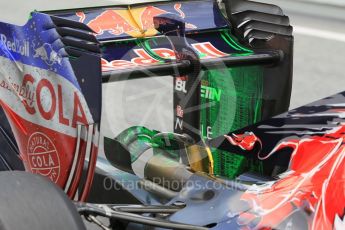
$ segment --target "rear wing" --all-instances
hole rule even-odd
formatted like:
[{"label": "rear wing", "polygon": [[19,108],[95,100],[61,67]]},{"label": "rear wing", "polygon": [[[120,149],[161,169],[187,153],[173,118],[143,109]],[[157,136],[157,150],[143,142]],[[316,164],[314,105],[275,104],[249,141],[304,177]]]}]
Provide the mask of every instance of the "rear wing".
[{"label": "rear wing", "polygon": [[[289,105],[292,77],[292,54],[293,40],[291,27],[285,25],[287,21],[272,20],[273,25],[263,25],[269,12],[261,7],[247,7],[246,1],[237,1],[243,12],[249,11],[244,22],[236,17],[238,12],[227,11],[228,19],[223,15],[216,0],[199,0],[195,1],[177,1],[149,3],[121,7],[111,6],[107,7],[48,12],[34,12],[25,26],[16,26],[0,22],[1,40],[1,104],[12,128],[3,120],[3,134],[19,146],[12,145],[13,153],[22,155],[27,170],[46,175],[47,168],[37,162],[37,158],[33,152],[36,143],[31,140],[41,139],[53,144],[46,151],[53,161],[49,167],[53,168],[48,176],[66,190],[72,198],[75,193],[76,183],[70,185],[71,179],[67,176],[71,171],[75,182],[80,182],[80,168],[73,166],[82,164],[89,150],[90,162],[85,192],[78,198],[85,199],[92,178],[98,147],[99,125],[101,121],[102,83],[146,77],[172,75],[175,80],[174,86],[175,132],[182,132],[186,127],[182,122],[187,120],[193,122],[192,131],[206,138],[215,137],[259,121],[264,118],[286,111]],[[178,15],[186,22],[186,35],[188,43],[198,55],[201,68],[201,78],[193,94],[200,102],[214,105],[205,109],[200,108],[188,114],[179,102],[189,97],[180,94],[184,83],[193,72],[194,64],[189,60],[177,60],[175,54],[166,38],[154,29],[153,18],[166,12]],[[242,31],[241,25],[249,22],[250,26]],[[235,96],[235,103],[229,106]],[[230,83],[235,86],[235,93],[233,87],[229,87]]]},{"label": "rear wing", "polygon": [[[226,14],[220,9],[217,1],[208,0],[204,1],[174,1],[150,4],[140,4],[128,6],[74,10],[70,11],[48,12],[55,17],[69,21],[79,22],[95,31],[99,46],[102,51],[102,83],[170,75],[175,76],[174,89],[174,133],[187,133],[191,136],[196,136],[200,133],[206,139],[211,139],[225,134],[232,130],[236,130],[287,111],[289,106],[292,84],[293,42],[292,29],[288,18],[279,7],[272,5],[239,0],[233,1],[224,1]],[[197,87],[200,92],[200,104],[193,103],[201,109],[188,114],[188,106],[181,106],[188,95],[182,95],[180,91],[191,92],[187,82],[193,70],[193,63],[189,60],[175,60],[176,56],[174,51],[164,35],[154,29],[153,18],[166,12],[180,15],[186,22],[186,37],[189,43],[199,55],[202,73],[201,81]],[[212,152],[215,163],[215,174],[230,176],[222,171],[232,163],[227,162],[227,152],[214,148]],[[197,92],[191,98],[199,96]],[[168,58],[176,61],[167,62]],[[227,173],[233,173],[229,169]]]},{"label": "rear wing", "polygon": [[[223,14],[217,2],[212,0],[194,0],[192,1],[174,1],[139,4],[124,6],[111,6],[104,8],[94,8],[47,12],[53,18],[58,18],[67,22],[79,22],[79,28],[88,27],[94,31],[98,42],[86,40],[90,51],[97,49],[98,43],[102,50],[102,82],[125,80],[148,76],[161,76],[179,73],[183,76],[190,68],[190,62],[166,63],[163,58],[174,58],[174,52],[164,36],[154,29],[153,18],[166,12],[180,15],[186,21],[186,35],[194,49],[199,53],[203,69],[209,69],[218,68],[222,65],[228,68],[235,68],[241,66],[263,66],[263,112],[262,117],[264,118],[284,112],[288,109],[292,82],[292,67],[293,45],[292,28],[289,23],[289,19],[278,6],[244,1],[225,1],[227,15]],[[77,40],[72,43],[78,47],[83,46],[83,40]],[[65,44],[70,45],[72,41],[68,39]],[[94,46],[90,46],[91,41]]]}]

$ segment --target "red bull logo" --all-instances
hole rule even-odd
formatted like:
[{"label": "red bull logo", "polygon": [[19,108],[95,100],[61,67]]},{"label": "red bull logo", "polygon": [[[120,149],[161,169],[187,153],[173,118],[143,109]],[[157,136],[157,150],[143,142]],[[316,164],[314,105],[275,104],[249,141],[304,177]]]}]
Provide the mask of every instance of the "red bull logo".
[{"label": "red bull logo", "polygon": [[[142,7],[125,10],[124,9],[118,10],[112,9],[106,10],[102,12],[96,17],[90,20],[84,12],[77,12],[76,15],[79,19],[79,22],[85,23],[87,25],[98,35],[102,35],[106,32],[117,36],[127,34],[134,37],[153,36],[158,33],[154,27],[153,18],[159,15],[164,14],[169,12],[154,6],[148,6],[146,7]],[[185,18],[186,16],[182,9],[182,4],[178,3],[174,5],[174,13],[178,13],[181,17]],[[186,22],[186,28],[193,29],[197,28],[196,26]]]},{"label": "red bull logo", "polygon": [[62,59],[61,55],[54,51],[51,45],[51,44],[46,43],[41,46],[36,48],[35,51],[34,58],[39,58],[43,61],[48,65],[51,66],[55,64],[57,64],[61,65],[62,63]]},{"label": "red bull logo", "polygon": [[164,10],[151,6],[148,7],[147,6],[143,12],[142,12],[140,20],[141,22],[141,26],[144,31],[155,28],[154,27],[153,18],[157,16],[168,12]]},{"label": "red bull logo", "polygon": [[[94,19],[92,20],[88,23],[87,24],[93,31],[99,35],[101,35],[106,31],[110,33],[115,35],[119,35],[136,31],[137,29],[128,22],[127,20],[114,10],[106,10]],[[77,12],[77,16],[80,17],[80,21],[83,23],[86,18],[85,14],[81,12]]]},{"label": "red bull logo", "polygon": [[[134,49],[133,52],[135,57],[130,60],[115,60],[109,61],[102,58],[102,69],[104,72],[111,71],[123,68],[134,67],[138,66],[153,65],[159,63],[159,60],[155,59],[156,58],[150,56],[144,49]],[[196,51],[201,54],[201,59],[214,58],[219,58],[224,57],[230,55],[217,49],[212,43],[208,42],[203,43],[197,43],[192,45]],[[172,49],[162,48],[151,49],[155,52],[154,53],[163,58],[176,59],[175,53]],[[220,96],[221,92],[213,90],[214,89],[205,88],[206,97],[209,98],[218,100]],[[182,90],[181,85],[179,85],[179,90]],[[178,85],[182,83],[177,82]],[[210,91],[212,92],[210,97]]]}]

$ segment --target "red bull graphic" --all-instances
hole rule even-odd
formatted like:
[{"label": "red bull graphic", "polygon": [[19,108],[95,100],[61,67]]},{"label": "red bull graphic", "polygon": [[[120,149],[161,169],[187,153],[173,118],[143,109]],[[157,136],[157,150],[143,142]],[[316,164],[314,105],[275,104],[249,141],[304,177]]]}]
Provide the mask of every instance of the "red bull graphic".
[{"label": "red bull graphic", "polygon": [[163,14],[168,13],[167,11],[159,9],[159,8],[153,6],[149,6],[148,8],[147,6],[141,14],[140,19],[140,25],[143,30],[146,31],[154,28],[153,19],[156,16]]},{"label": "red bull graphic", "polygon": [[46,43],[41,46],[36,48],[35,51],[34,58],[39,58],[44,61],[47,65],[51,66],[55,64],[57,64],[61,65],[62,63],[62,58],[58,53],[54,51],[51,45],[51,44]]},{"label": "red bull graphic", "polygon": [[[137,7],[126,9],[110,9],[102,12],[94,18],[88,18],[89,14],[82,12],[76,12],[76,16],[79,18],[78,21],[86,24],[99,36],[103,35],[106,32],[113,35],[117,36],[121,35],[126,34],[133,37],[140,37],[153,36],[159,33],[154,29],[153,18],[162,14],[168,13],[168,11],[154,6],[147,6],[145,7]],[[182,4],[177,2],[174,6],[175,12],[170,13],[178,13],[181,17],[185,18],[186,14],[182,10]],[[198,27],[188,22],[186,24],[188,29],[195,29]]]},{"label": "red bull graphic", "polygon": [[30,45],[28,41],[24,41],[20,40],[14,38],[13,40],[9,39],[8,38],[5,34],[0,34],[0,40],[1,42],[7,49],[8,50],[14,53],[20,54],[20,55],[28,57],[30,56]]},{"label": "red bull graphic", "polygon": [[212,43],[208,42],[203,42],[205,43],[200,43],[192,44],[193,48],[203,55],[202,59],[203,58],[218,58],[228,56],[229,54],[223,52],[216,48]]},{"label": "red bull graphic", "polygon": [[[133,51],[136,56],[130,60],[118,60],[108,61],[102,58],[102,68],[103,72],[111,71],[122,68],[126,68],[130,67],[150,65],[159,64],[161,60],[154,59],[156,58],[150,56],[144,49],[134,49]],[[217,49],[212,43],[208,42],[201,43],[193,44],[194,49],[201,54],[201,59],[214,58],[219,58],[224,57],[230,55]],[[175,53],[172,49],[162,48],[156,48],[152,49],[154,53],[163,58],[176,59]]]},{"label": "red bull graphic", "polygon": [[344,223],[345,205],[344,207],[345,197],[345,140],[345,126],[341,125],[328,131],[323,135],[314,135],[303,138],[287,138],[281,141],[274,147],[272,151],[265,153],[263,149],[263,142],[252,132],[237,135],[225,136],[231,145],[237,146],[243,150],[250,151],[255,151],[259,159],[266,160],[285,149],[292,150],[290,163],[288,171],[279,176],[278,180],[259,186],[253,187],[244,193],[241,199],[249,203],[251,208],[249,212],[245,212],[241,214],[238,220],[238,224],[244,227],[251,223],[255,222],[255,229],[264,229],[268,227],[278,228],[287,219],[291,217],[291,226],[295,225],[293,216],[298,212],[298,217],[305,225],[303,229],[343,229]]},{"label": "red bull graphic", "polygon": [[[123,17],[116,11],[114,10],[107,10],[103,12],[98,16],[87,24],[96,34],[101,35],[106,31],[114,35],[129,34],[138,30],[138,29],[133,26]],[[85,16],[82,12],[78,12],[77,15],[80,16],[81,22],[84,22],[81,20],[85,20]]]}]

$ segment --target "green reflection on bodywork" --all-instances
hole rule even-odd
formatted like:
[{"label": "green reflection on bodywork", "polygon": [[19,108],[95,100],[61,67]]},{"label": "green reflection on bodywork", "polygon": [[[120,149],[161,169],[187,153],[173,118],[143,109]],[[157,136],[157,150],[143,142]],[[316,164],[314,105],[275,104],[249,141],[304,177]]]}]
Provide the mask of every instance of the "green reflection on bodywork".
[{"label": "green reflection on bodywork", "polygon": [[[201,119],[202,133],[205,138],[214,138],[242,128],[254,123],[261,119],[263,75],[262,67],[255,66],[249,67],[240,67],[216,70],[210,70],[203,73],[202,84],[222,91],[221,100],[218,102],[214,100],[207,99],[202,97],[202,105],[210,105],[205,109],[201,109]],[[214,161],[214,168],[215,174],[221,176],[229,178],[234,178],[245,171],[262,172],[262,164],[258,161],[250,160],[243,156],[216,149],[212,149]]]},{"label": "green reflection on bodywork", "polygon": [[231,36],[233,35],[230,35],[228,30],[225,30],[220,33],[221,36],[226,43],[234,49],[240,51],[248,52],[249,53],[253,53],[253,51],[249,49],[248,49],[241,45],[236,41],[234,40],[236,39]]},{"label": "green reflection on bodywork", "polygon": [[[200,113],[201,132],[204,138],[215,138],[255,123],[261,120],[263,91],[263,67],[257,66],[248,66],[244,67],[227,68],[208,70],[203,72],[202,80],[203,90],[208,89],[213,92],[217,92],[220,98],[209,95],[205,96],[205,92],[201,91],[201,103],[202,107]],[[254,159],[254,157],[248,157],[216,149],[211,149],[214,160],[214,171],[216,175],[232,179],[246,171],[250,171],[259,173],[263,173],[263,165],[261,161]],[[218,32],[226,44],[237,52],[229,55],[238,56],[245,56],[253,54],[253,51],[241,45],[229,32],[229,30],[223,30]],[[136,44],[141,47],[153,58],[161,62],[172,61],[158,55],[150,46],[157,44],[157,38],[146,38],[136,40]],[[159,150],[164,145],[163,140],[157,141],[151,143],[152,147]],[[165,146],[163,151],[167,151],[174,155],[176,146],[172,148]],[[148,142],[144,134],[142,143]],[[203,58],[205,54],[199,52],[199,57]],[[140,146],[132,146],[136,148],[140,149]],[[152,137],[153,133],[147,135]],[[138,156],[134,156],[134,161]]]}]

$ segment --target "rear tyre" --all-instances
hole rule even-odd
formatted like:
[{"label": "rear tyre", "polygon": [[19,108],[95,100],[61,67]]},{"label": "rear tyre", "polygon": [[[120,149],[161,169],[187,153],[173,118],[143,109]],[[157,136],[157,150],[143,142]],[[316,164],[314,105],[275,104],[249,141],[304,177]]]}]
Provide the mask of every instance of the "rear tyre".
[{"label": "rear tyre", "polygon": [[57,186],[46,179],[40,176],[22,172],[0,172],[0,230],[24,230],[28,229],[39,230],[59,230],[63,229],[74,230],[86,230],[85,226],[75,207],[66,195]]}]

